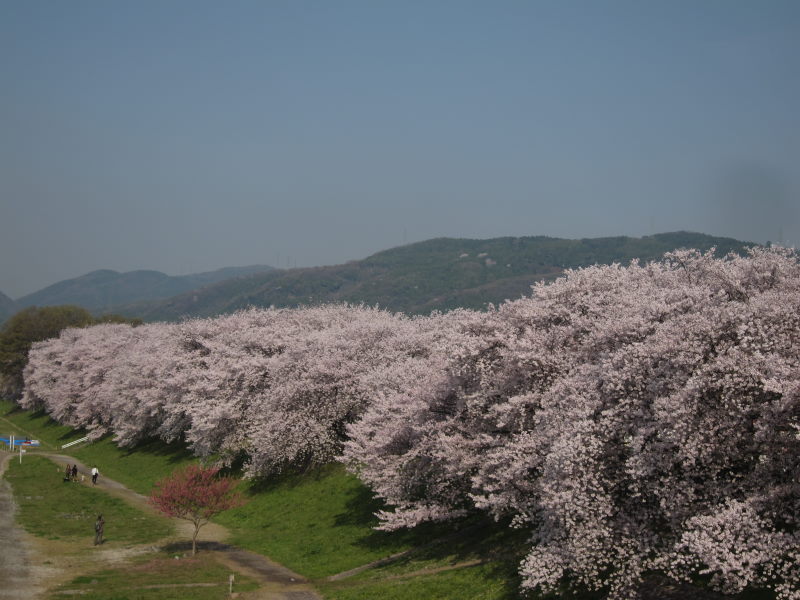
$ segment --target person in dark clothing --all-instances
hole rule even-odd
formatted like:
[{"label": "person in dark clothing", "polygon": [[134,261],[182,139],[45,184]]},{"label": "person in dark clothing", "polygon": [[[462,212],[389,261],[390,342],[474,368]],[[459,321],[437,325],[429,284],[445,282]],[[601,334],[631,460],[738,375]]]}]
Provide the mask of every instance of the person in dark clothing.
[{"label": "person in dark clothing", "polygon": [[71,468],[69,464],[67,464],[66,469],[64,475],[64,481],[70,481],[71,479]]},{"label": "person in dark clothing", "polygon": [[101,514],[99,514],[95,526],[95,534],[94,545],[98,545],[103,543],[104,525],[105,522]]},{"label": "person in dark clothing", "polygon": [[77,465],[76,463],[75,466],[74,464],[71,471],[72,475],[72,479],[73,481],[77,481],[78,470]]}]

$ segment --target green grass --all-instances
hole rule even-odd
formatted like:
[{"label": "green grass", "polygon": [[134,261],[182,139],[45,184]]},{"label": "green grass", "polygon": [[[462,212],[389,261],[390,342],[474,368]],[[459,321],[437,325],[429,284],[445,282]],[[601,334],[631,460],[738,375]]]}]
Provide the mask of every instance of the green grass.
[{"label": "green grass", "polygon": [[168,519],[146,514],[96,488],[72,482],[64,482],[61,467],[46,458],[26,455],[20,463],[13,459],[5,476],[13,488],[15,500],[19,508],[17,520],[29,533],[49,539],[86,539],[86,544],[92,544],[94,536],[94,523],[98,514],[102,514],[106,522],[105,537],[107,541],[132,544],[151,543],[171,534],[174,529]]},{"label": "green grass", "polygon": [[[58,424],[42,411],[31,412],[22,410],[10,401],[0,399],[0,433],[6,434],[25,435],[42,442],[41,451],[58,452],[74,457],[90,467],[97,466],[102,476],[107,476],[144,495],[149,494],[154,482],[168,475],[175,469],[197,460],[183,443],[167,444],[159,440],[151,440],[130,448],[120,448],[113,443],[111,436],[86,444],[81,444],[62,450],[62,445],[85,436],[85,432]],[[37,449],[31,449],[30,454],[35,453]]]},{"label": "green grass", "polygon": [[[375,531],[375,512],[383,507],[355,477],[345,472],[341,465],[328,465],[309,472],[241,483],[248,505],[221,514],[217,520],[231,530],[233,544],[267,556],[310,578],[327,600],[469,600],[512,600],[520,597],[517,569],[527,534],[477,518],[389,533]],[[152,526],[140,526],[141,513],[127,507],[99,505],[93,493],[104,495],[97,489],[61,481],[61,468],[34,455],[34,450],[24,456],[22,470],[14,459],[8,475],[17,494],[22,525],[37,535],[92,541],[94,519],[99,511],[106,515],[108,539],[115,539],[114,523],[125,523],[132,540],[160,537]],[[90,466],[96,464],[104,475],[117,480],[142,493],[148,493],[154,481],[194,459],[184,446],[152,441],[130,449],[120,449],[108,438],[68,452]],[[130,565],[76,579],[60,591],[79,589],[81,598],[98,599],[162,600],[188,597],[199,600],[224,597],[219,588],[160,588],[156,590],[125,590],[132,580],[146,586],[151,579],[142,579]],[[0,401],[0,432],[26,433],[50,445],[47,450],[83,435],[50,420],[45,414],[22,411],[9,402]],[[327,577],[406,550],[407,554],[382,566],[373,567],[339,581],[326,581]],[[163,578],[151,584],[209,581],[190,574],[173,572],[166,563]],[[603,594],[574,593],[565,589],[547,599],[596,600]],[[753,590],[731,600],[770,600],[775,594]],[[543,596],[531,594],[525,598],[544,600]],[[55,594],[52,598],[65,598],[67,594]]]},{"label": "green grass", "polygon": [[262,481],[246,482],[242,485],[247,502],[245,506],[225,512],[217,520],[233,532],[232,543],[269,556],[299,573],[314,578],[335,574],[409,548],[411,543],[407,532],[392,534],[374,531],[371,526],[377,523],[372,514],[380,505],[374,501],[366,488],[339,465],[328,465],[302,475],[291,474]]},{"label": "green grass", "polygon": [[[79,597],[88,600],[172,600],[180,598],[190,598],[194,600],[221,600],[228,597],[228,578],[231,573],[230,569],[218,563],[212,555],[207,553],[193,557],[176,560],[170,555],[160,553],[154,556],[141,557],[121,567],[103,570],[76,577],[70,582],[55,589],[48,596],[50,600]],[[233,589],[235,593],[258,589],[258,583],[236,572]],[[186,586],[199,583],[214,584],[214,586]]]},{"label": "green grass", "polygon": [[[219,516],[217,520],[231,530],[233,544],[265,555],[310,578],[319,579],[416,547],[424,547],[409,557],[325,587],[330,598],[339,598],[341,594],[364,593],[383,593],[376,578],[391,578],[422,569],[441,568],[461,560],[488,559],[491,564],[428,575],[432,582],[447,582],[457,590],[462,580],[467,588],[516,590],[516,561],[504,563],[500,571],[487,552],[469,552],[470,544],[491,550],[501,543],[484,530],[467,529],[458,542],[446,537],[453,531],[451,524],[419,527],[412,531],[378,532],[372,528],[378,523],[373,513],[383,507],[359,481],[338,465],[329,465],[308,473],[287,475],[241,484],[249,504]],[[184,446],[152,442],[129,449],[119,449],[108,437],[97,442],[63,451],[90,466],[97,465],[101,473],[143,494],[149,493],[153,482],[194,459]],[[19,428],[19,433],[28,433],[53,447],[81,437],[82,433],[57,424],[45,414],[22,411],[9,402],[0,402],[0,415]],[[386,582],[389,589],[409,590],[407,598],[417,597],[415,585]],[[425,546],[434,539],[447,539],[447,544]],[[486,597],[510,598],[514,595]]]},{"label": "green grass", "polygon": [[509,586],[491,565],[479,565],[428,574],[421,574],[411,577],[351,582],[318,583],[318,588],[328,600],[405,600],[420,598],[427,600],[507,600],[519,598],[517,591]]},{"label": "green grass", "polygon": [[197,460],[183,444],[167,444],[159,440],[152,440],[130,448],[118,448],[109,436],[71,452],[69,448],[65,452],[83,462],[88,467],[97,466],[101,474],[115,480],[144,495],[148,495],[156,481],[168,475],[175,469]]},{"label": "green grass", "polygon": [[[371,568],[342,580],[332,582],[318,581],[317,585],[328,600],[363,600],[374,598],[393,600],[407,600],[411,598],[421,598],[441,600],[515,600],[521,597],[519,590],[520,580],[517,569],[526,534],[485,519],[474,518],[462,523],[462,528],[427,544],[415,547],[407,554],[385,565]],[[531,600],[540,596],[530,595]]]},{"label": "green grass", "polygon": [[0,400],[0,432],[4,437],[10,433],[17,435],[28,436],[32,439],[39,439],[42,443],[42,448],[51,451],[58,450],[64,444],[82,437],[85,433],[67,426],[61,425],[52,419],[42,411],[25,411],[9,400]]},{"label": "green grass", "polygon": [[[523,535],[493,523],[475,520],[423,526],[408,531],[380,532],[373,529],[377,522],[374,513],[383,507],[362,484],[339,465],[328,465],[309,473],[287,475],[269,480],[242,484],[249,504],[222,514],[217,520],[233,532],[233,544],[267,555],[294,570],[315,580],[330,598],[348,598],[363,588],[364,597],[383,598],[381,590],[370,591],[372,587],[383,585],[373,579],[399,576],[423,569],[447,568],[459,562],[481,560],[488,563],[479,567],[461,568],[430,576],[431,581],[454,587],[454,598],[485,597],[463,595],[463,589],[485,590],[488,598],[516,598],[518,579],[516,571],[519,556],[508,548],[518,548]],[[370,569],[357,576],[326,585],[320,579],[355,568],[396,553],[414,549],[410,555],[383,567]],[[386,582],[387,587],[408,591],[404,598],[430,597],[418,594],[419,588],[414,583]]]}]

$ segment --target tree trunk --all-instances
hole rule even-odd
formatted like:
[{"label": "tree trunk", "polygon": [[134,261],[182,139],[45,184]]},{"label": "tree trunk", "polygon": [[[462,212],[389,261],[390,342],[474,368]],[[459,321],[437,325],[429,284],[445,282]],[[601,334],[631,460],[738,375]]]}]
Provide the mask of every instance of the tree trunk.
[{"label": "tree trunk", "polygon": [[192,556],[195,556],[197,552],[196,549],[196,539],[198,535],[200,527],[200,523],[195,523],[195,528],[192,540]]}]

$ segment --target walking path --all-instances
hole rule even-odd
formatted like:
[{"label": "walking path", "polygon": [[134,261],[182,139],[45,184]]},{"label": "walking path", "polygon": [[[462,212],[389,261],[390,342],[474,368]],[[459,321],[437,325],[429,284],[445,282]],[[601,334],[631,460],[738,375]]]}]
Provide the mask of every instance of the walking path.
[{"label": "walking path", "polygon": [[[198,544],[198,550],[214,552],[222,563],[258,581],[262,587],[255,593],[247,593],[245,597],[260,600],[322,600],[305,578],[261,555],[229,545],[224,542],[230,536],[227,528],[215,523],[210,523],[201,528]],[[0,599],[33,600],[43,591],[31,586],[31,545],[25,543],[26,533],[16,526],[13,519],[14,507],[10,486],[6,480],[0,478],[0,539],[10,540],[19,547],[19,552],[0,552]],[[101,474],[96,486],[143,511],[155,513],[155,509],[148,503],[146,497]],[[37,455],[46,457],[62,466],[76,463],[81,473],[89,473],[89,469],[73,457],[53,452],[36,452]],[[190,540],[193,529],[192,524],[183,520],[175,519],[177,533],[183,540]],[[13,456],[9,453],[0,453],[0,476]],[[191,548],[191,541],[176,543],[173,538],[161,542],[173,542],[170,547],[183,550]],[[91,480],[87,477],[85,483],[91,486]]]},{"label": "walking path", "polygon": [[30,564],[30,557],[31,549],[25,538],[25,532],[15,524],[14,517],[16,510],[10,485],[2,476],[14,454],[6,452],[0,452],[0,540],[3,540],[3,548],[0,552],[0,599],[33,599],[41,590],[37,589],[32,583]]}]

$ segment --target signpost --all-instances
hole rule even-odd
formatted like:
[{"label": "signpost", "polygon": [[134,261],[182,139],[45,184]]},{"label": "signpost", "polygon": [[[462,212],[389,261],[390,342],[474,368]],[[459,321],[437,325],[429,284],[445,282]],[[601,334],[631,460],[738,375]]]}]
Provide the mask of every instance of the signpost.
[{"label": "signpost", "polygon": [[19,439],[13,434],[11,434],[7,437],[0,437],[0,442],[7,444],[10,451],[14,452],[15,447],[19,447],[20,453],[20,463],[23,452],[24,454],[27,448],[34,447],[39,447],[41,444],[39,440],[32,440],[27,438],[23,439]]}]

